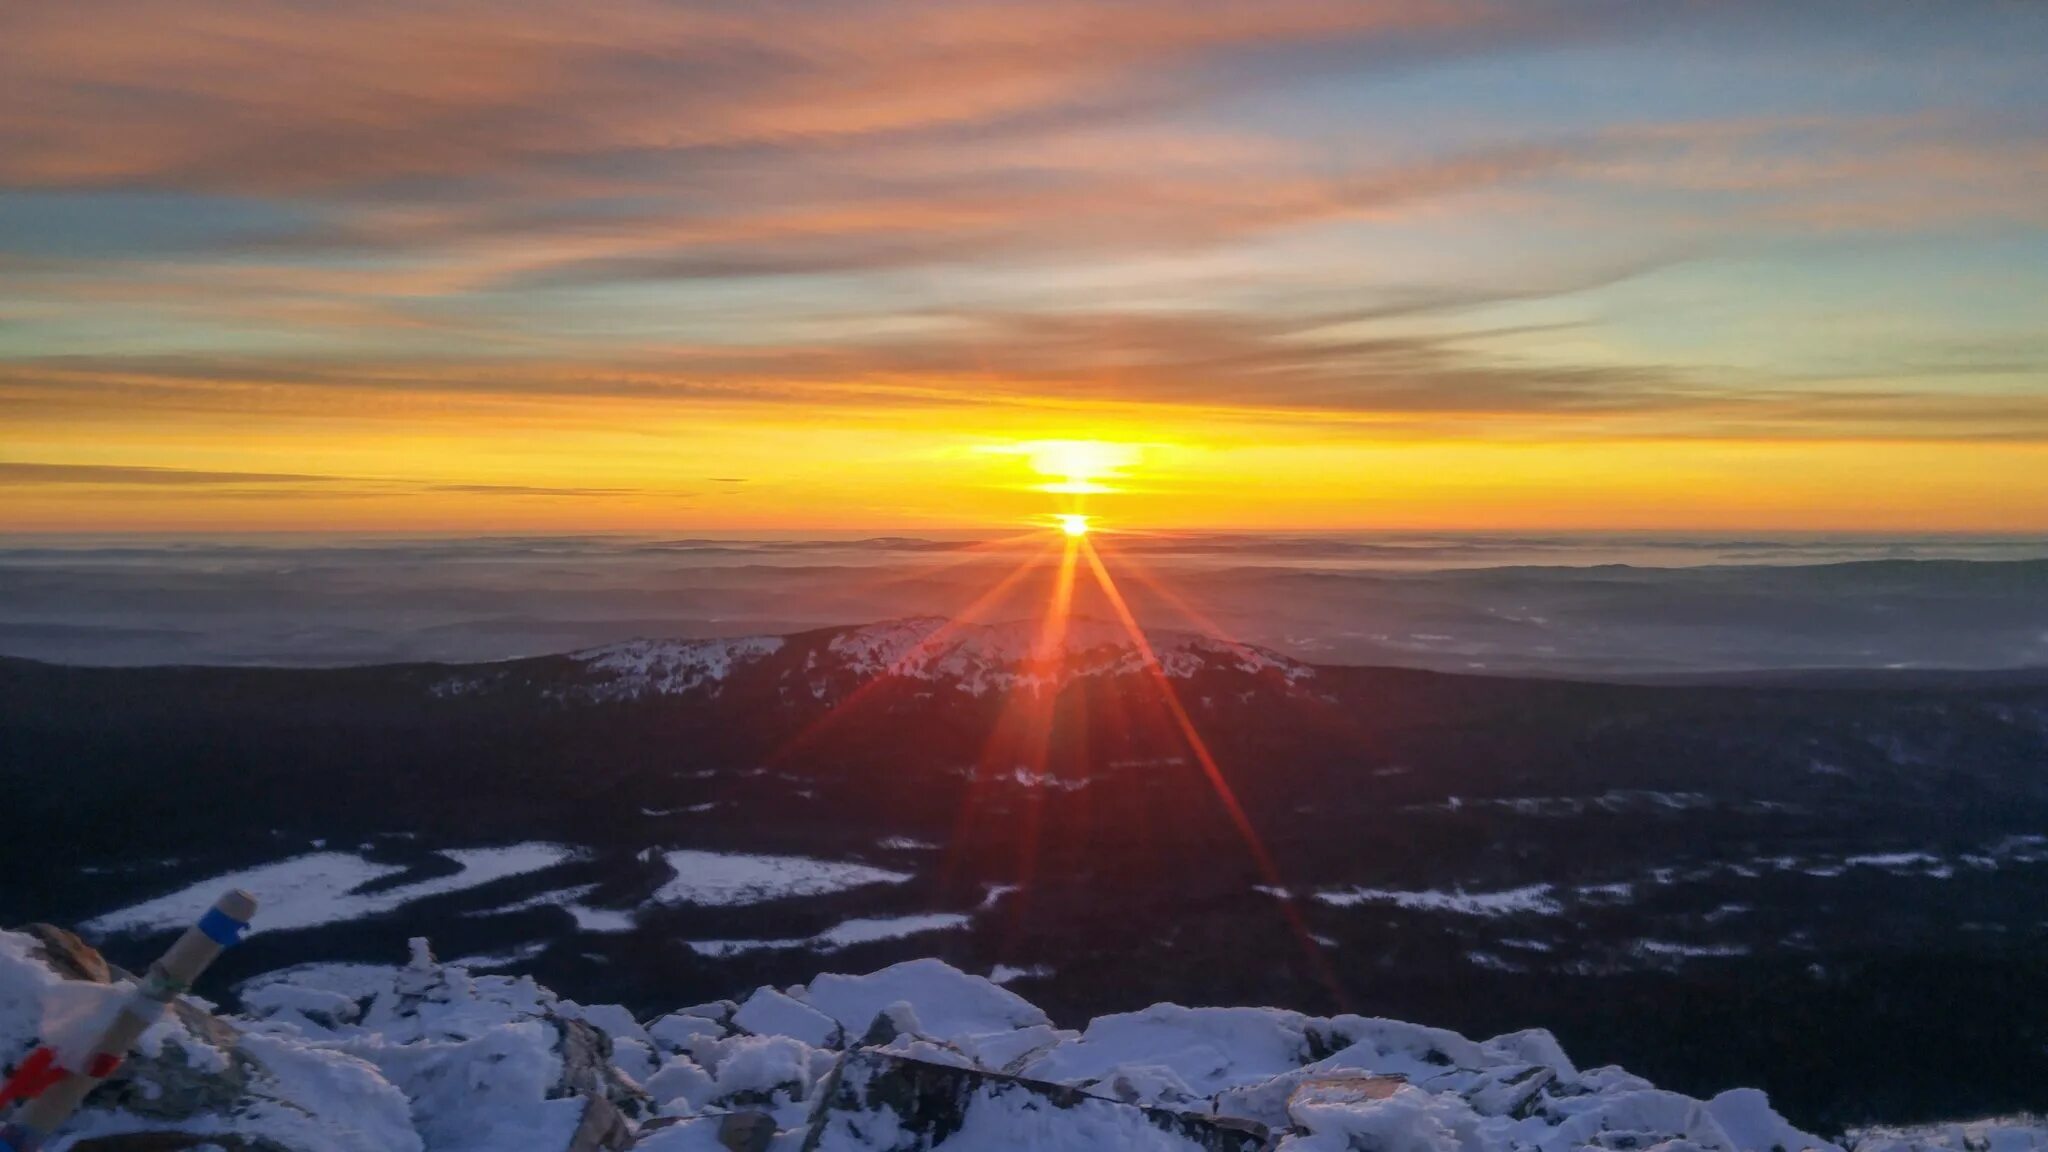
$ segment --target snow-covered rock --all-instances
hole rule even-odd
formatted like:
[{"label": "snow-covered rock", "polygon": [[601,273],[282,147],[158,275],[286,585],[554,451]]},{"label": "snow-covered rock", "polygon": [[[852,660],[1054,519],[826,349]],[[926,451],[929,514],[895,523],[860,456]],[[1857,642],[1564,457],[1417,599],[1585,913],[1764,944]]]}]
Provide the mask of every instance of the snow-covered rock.
[{"label": "snow-covered rock", "polygon": [[1266,1133],[1196,1113],[1134,1107],[1060,1085],[905,1059],[869,1049],[849,1054],[822,1092],[804,1147],[819,1152],[902,1152],[941,1148],[956,1152],[996,1152],[1007,1149],[1039,1148],[1083,1152],[1257,1152],[1266,1143]]},{"label": "snow-covered rock", "polygon": [[[186,1003],[146,1034],[135,1056],[51,1147],[65,1152],[81,1139],[151,1133],[149,1147],[184,1147],[191,1136],[269,1152],[565,1152],[757,1149],[761,1152],[969,1152],[1021,1148],[1187,1152],[1557,1152],[1581,1148],[1719,1152],[1844,1152],[1844,1147],[1792,1127],[1754,1089],[1734,1089],[1703,1101],[1662,1090],[1615,1067],[1578,1070],[1548,1033],[1531,1029],[1478,1042],[1442,1029],[1362,1016],[1314,1017],[1278,1009],[1151,1007],[1063,1031],[1016,993],[930,959],[862,976],[822,975],[808,985],[759,989],[743,1002],[699,1005],[642,1022],[620,1007],[565,1001],[528,979],[486,975],[434,961],[422,940],[406,965],[322,964],[274,972],[242,986],[243,1016],[218,1016]],[[38,935],[0,932],[0,1057],[11,1065],[62,1029],[60,1018],[122,976],[74,938],[43,928]],[[2048,1125],[2016,1118],[1852,1133],[1852,1152],[2043,1152]]]},{"label": "snow-covered rock", "polygon": [[805,996],[810,1004],[838,1022],[851,1037],[859,1038],[880,1013],[896,1004],[908,1004],[914,1013],[922,1034],[952,1042],[1050,1025],[1047,1015],[1021,997],[986,980],[965,974],[936,959],[903,962],[865,976],[821,975],[809,985]]},{"label": "snow-covered rock", "polygon": [[[409,1101],[413,1124],[427,1149],[458,1151],[571,1149],[579,1133],[599,1140],[588,1147],[625,1147],[632,1121],[652,1110],[644,1090],[616,1068],[612,1037],[594,1021],[632,1030],[635,1041],[645,1039],[630,1015],[615,1006],[586,1007],[560,999],[528,978],[473,975],[462,967],[435,963],[423,940],[415,942],[411,963],[394,969],[288,971],[245,989],[246,1032],[294,1048],[344,1053],[370,1065]],[[307,1013],[306,992],[328,996],[319,1015]],[[336,1003],[334,997],[349,1000],[353,1010]],[[599,1137],[615,1131],[609,1145]]]},{"label": "snow-covered rock", "polygon": [[[63,1152],[73,1141],[160,1130],[209,1135],[233,1134],[297,1152],[420,1152],[424,1145],[412,1122],[407,1097],[368,1063],[344,1052],[287,1042],[235,1026],[182,1002],[149,1029],[122,1068],[96,1092],[50,1150]],[[116,969],[82,973],[73,965],[53,961],[52,948],[29,933],[0,932],[0,1063],[10,1072],[41,1042],[57,1041],[63,1015],[85,989],[115,990],[129,979]],[[62,950],[72,956],[92,955],[76,938],[62,940]],[[94,974],[116,982],[108,986],[86,978]]]},{"label": "snow-covered rock", "polygon": [[841,1026],[835,1019],[804,1002],[770,987],[762,987],[742,1005],[733,1018],[734,1025],[741,1030],[759,1036],[779,1036],[793,1038],[815,1047],[837,1047],[844,1034]]},{"label": "snow-covered rock", "polygon": [[1965,1122],[1920,1125],[1905,1127],[1873,1127],[1851,1132],[1850,1137],[1854,1152],[2043,1152],[2048,1149],[2048,1115],[2026,1114]]}]

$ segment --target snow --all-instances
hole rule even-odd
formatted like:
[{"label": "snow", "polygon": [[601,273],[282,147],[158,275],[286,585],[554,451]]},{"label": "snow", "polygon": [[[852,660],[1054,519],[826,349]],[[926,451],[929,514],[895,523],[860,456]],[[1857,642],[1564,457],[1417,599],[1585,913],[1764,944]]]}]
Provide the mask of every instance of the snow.
[{"label": "snow", "polygon": [[1441,803],[1413,805],[1404,810],[1456,812],[1469,807],[1499,810],[1522,816],[1542,818],[1569,818],[1596,812],[1616,815],[1637,812],[1681,812],[1707,809],[1716,806],[1713,798],[1702,793],[1627,789],[1611,789],[1598,795],[1586,796],[1450,797]]},{"label": "snow", "polygon": [[1460,1152],[1460,1141],[1432,1095],[1405,1084],[1383,1099],[1359,1098],[1349,1093],[1311,1086],[1298,1092],[1288,1105],[1288,1116],[1308,1131],[1306,1135],[1288,1141],[1289,1152],[1349,1152],[1354,1149],[1373,1149],[1377,1152]]},{"label": "snow", "polygon": [[562,907],[588,896],[597,890],[597,884],[587,884],[569,888],[543,892],[522,900],[469,914],[475,916],[491,916],[512,914],[544,907]]},{"label": "snow", "polygon": [[654,1100],[666,1107],[678,1107],[683,1111],[693,1110],[712,1096],[715,1082],[705,1070],[687,1055],[677,1054],[645,1078],[642,1083]]},{"label": "snow", "polygon": [[[215,1106],[186,1118],[178,1127],[200,1135],[234,1134],[305,1152],[421,1152],[423,1146],[410,1121],[405,1096],[361,1062],[342,1054],[267,1042],[265,1037],[244,1033],[234,1043],[246,1066],[246,1078],[230,1107]],[[46,1016],[58,1014],[86,988],[88,999],[121,994],[120,989],[63,980],[34,957],[37,942],[23,934],[0,932],[0,1064],[13,1064],[46,1034]],[[130,1077],[146,1077],[156,1061],[188,1080],[217,1076],[230,1068],[232,1058],[209,1038],[189,1030],[177,1016],[169,1014],[146,1030],[127,1066]],[[90,1102],[49,1147],[57,1152],[73,1141],[163,1128],[161,1119],[106,1109],[103,1098]],[[176,1107],[179,1100],[158,1088],[152,1107],[159,1112]]]},{"label": "snow", "polygon": [[[974,695],[1056,687],[1075,678],[1146,672],[1144,657],[1120,623],[1080,617],[1070,618],[1063,632],[1048,638],[1041,621],[1026,620],[984,625],[921,616],[841,631],[826,646],[843,668],[864,679],[885,675],[950,683],[959,690]],[[1313,676],[1312,668],[1272,652],[1189,633],[1147,630],[1145,638],[1165,675],[1184,680],[1212,667],[1250,674],[1276,673],[1291,683]]]},{"label": "snow", "polygon": [[1412,911],[1442,912],[1468,916],[1495,917],[1514,915],[1557,915],[1563,908],[1552,896],[1551,885],[1540,884],[1493,892],[1470,892],[1460,889],[1447,892],[1438,890],[1407,891],[1364,887],[1314,893],[1314,900],[1337,907],[1352,907],[1364,904],[1388,904]]},{"label": "snow", "polygon": [[988,978],[990,982],[999,985],[1006,985],[1022,979],[1048,979],[1055,975],[1055,970],[1051,966],[1040,964],[1021,967],[998,963],[992,969]]},{"label": "snow", "polygon": [[717,853],[694,850],[674,850],[663,854],[676,876],[654,894],[655,903],[727,907],[756,904],[779,899],[823,895],[880,883],[900,884],[912,879],[912,875],[854,863],[817,860],[804,857]]},{"label": "snow", "polygon": [[457,873],[367,894],[355,893],[365,884],[404,872],[402,867],[375,864],[345,853],[320,852],[203,880],[185,889],[89,920],[82,926],[87,933],[103,935],[183,929],[199,919],[227,889],[241,888],[256,896],[263,913],[249,931],[287,931],[378,916],[422,898],[470,889],[511,876],[535,872],[561,864],[575,855],[569,847],[538,842],[491,848],[449,850],[443,854],[461,866]]},{"label": "snow", "polygon": [[998,779],[1013,783],[1027,789],[1048,789],[1066,792],[1074,792],[1086,787],[1092,781],[1087,777],[1061,777],[1048,772],[1038,772],[1020,764],[1007,776],[999,776]]},{"label": "snow", "polygon": [[1688,958],[1721,958],[1747,955],[1750,950],[1747,946],[1735,944],[1702,945],[1647,939],[1635,941],[1632,949],[1639,954]]},{"label": "snow", "polygon": [[754,1035],[790,1037],[815,1047],[828,1047],[840,1033],[841,1023],[829,1015],[774,988],[764,987],[755,992],[736,1012],[733,1019],[734,1026]]},{"label": "snow", "polygon": [[1848,867],[1872,867],[1888,870],[1911,869],[1923,869],[1945,875],[1948,870],[1941,858],[1927,852],[1902,852],[1858,855],[1844,858],[1842,864]]},{"label": "snow", "polygon": [[718,959],[727,959],[759,951],[790,950],[808,948],[811,944],[811,938],[789,938],[785,939],[729,939],[694,941],[686,941],[687,946],[698,955]]},{"label": "snow", "polygon": [[1162,1003],[1137,1012],[1095,1018],[1077,1039],[1057,1046],[1026,1066],[1024,1074],[1035,1079],[1089,1083],[1110,1078],[1128,1066],[1169,1072],[1187,1092],[1206,1095],[1255,1079],[1271,1077],[1300,1067],[1307,1049],[1305,1034],[1307,1018],[1297,1013],[1261,1008],[1190,1008]]},{"label": "snow", "polygon": [[864,943],[901,938],[929,932],[962,929],[969,925],[971,919],[967,915],[947,913],[931,913],[893,917],[852,919],[835,926],[815,938],[816,943],[829,951]]},{"label": "snow", "polygon": [[337,904],[348,899],[347,893],[361,885],[401,871],[398,867],[373,864],[343,853],[317,853],[207,879],[180,891],[87,921],[83,930],[96,935],[181,928],[198,920],[228,888],[241,888],[256,895],[264,911],[260,924],[252,926],[252,931],[302,928],[348,918],[338,912]]},{"label": "snow", "polygon": [[530,961],[546,952],[550,944],[546,940],[531,942],[497,952],[462,957],[451,962],[473,970],[486,971],[508,968]]},{"label": "snow", "polygon": [[1626,903],[1634,899],[1634,885],[1629,882],[1616,882],[1604,884],[1579,886],[1574,893],[1582,900],[1587,899],[1609,903]]},{"label": "snow", "polygon": [[760,951],[804,949],[831,952],[860,944],[906,937],[928,932],[960,929],[969,926],[970,919],[967,915],[948,913],[928,913],[891,917],[850,919],[814,936],[805,938],[689,941],[688,946],[700,955],[723,959]]},{"label": "snow", "polygon": [[[1592,1146],[1692,1152],[1845,1152],[1791,1126],[1757,1089],[1738,1088],[1702,1101],[1662,1090],[1616,1067],[1578,1070],[1547,1031],[1528,1030],[1478,1041],[1439,1028],[1349,1015],[1323,1018],[1270,1008],[1189,1008],[1166,1004],[1092,1020],[1081,1032],[1057,1030],[1027,999],[935,960],[912,961],[865,975],[820,975],[807,985],[759,988],[741,1005],[705,1004],[640,1024],[624,1007],[564,1001],[529,979],[475,974],[460,964],[436,964],[422,940],[406,965],[320,964],[269,973],[242,986],[246,1016],[216,1018],[234,1037],[234,1055],[172,1017],[149,1029],[129,1067],[147,1116],[101,1096],[51,1146],[58,1152],[77,1139],[165,1129],[313,1152],[562,1152],[596,1093],[604,1095],[648,1152],[714,1152],[726,1113],[762,1110],[777,1129],[771,1147],[865,1152],[917,1148],[964,1152],[1037,1147],[1076,1151],[1268,1148],[1276,1152],[1561,1152]],[[35,955],[31,937],[0,931],[0,1060],[18,1060],[74,995]],[[2048,1126],[2034,1116],[1851,1132],[1854,1152],[2045,1152]],[[861,1045],[878,1015],[892,1024],[884,1046]],[[578,1071],[572,1075],[569,1038],[594,1027],[599,1043],[578,1042]]]},{"label": "snow", "polygon": [[298,965],[265,973],[243,982],[237,990],[245,1005],[260,1004],[261,998],[274,993],[301,993],[311,991],[338,996],[346,1000],[367,1000],[390,983],[397,968],[391,965],[337,962]]},{"label": "snow", "polygon": [[865,976],[821,975],[808,987],[808,1001],[844,1026],[851,1035],[862,1033],[882,1010],[900,1002],[911,1006],[924,1034],[943,1040],[1050,1024],[1045,1014],[1020,996],[930,958],[900,963]]},{"label": "snow", "polygon": [[1848,1144],[1858,1152],[2043,1152],[2048,1149],[2048,1116],[2029,1114],[1900,1127],[1876,1126],[1853,1130],[1848,1135]]},{"label": "snow", "polygon": [[[1065,1108],[1051,1108],[1035,1096],[986,1088],[975,1094],[960,1130],[945,1141],[945,1148],[973,1152],[1036,1148],[1058,1149],[1062,1152],[1195,1152],[1195,1143],[1157,1127],[1146,1114],[1110,1106],[1103,1101],[1084,1100]],[[843,1152],[900,1146],[889,1131],[862,1131],[850,1125],[826,1127],[817,1152]]]},{"label": "snow", "polygon": [[572,903],[564,906],[574,920],[579,931],[596,934],[612,934],[630,932],[637,926],[633,912],[593,907],[579,903]]},{"label": "snow", "polygon": [[682,1123],[654,1131],[634,1145],[635,1152],[729,1152],[729,1147],[719,1137],[721,1118],[716,1115],[686,1120]]},{"label": "snow", "polygon": [[898,836],[885,837],[877,843],[879,847],[889,850],[937,850],[940,846],[934,843],[906,836]]},{"label": "snow", "polygon": [[512,914],[544,907],[560,907],[571,915],[579,931],[602,934],[630,932],[636,927],[636,919],[631,911],[594,907],[582,902],[599,888],[597,884],[588,884],[542,893],[517,902],[470,914],[479,916]]},{"label": "snow", "polygon": [[[1796,874],[1821,879],[1843,878],[1858,869],[1879,871],[1894,877],[1946,881],[1965,869],[1976,872],[1997,871],[2011,865],[2029,865],[2048,861],[2048,838],[2035,834],[2004,837],[1981,845],[1975,850],[1946,855],[1928,848],[1909,848],[1844,856],[1787,854],[1751,857],[1747,860],[1662,867],[1651,870],[1646,880],[1661,886],[1709,881],[1731,877],[1752,880],[1771,874]],[[1623,903],[1633,898],[1635,882],[1624,881],[1600,885],[1582,885],[1572,890],[1579,899]]]},{"label": "snow", "polygon": [[[563,1090],[562,1020],[587,1017],[630,1026],[631,1017],[618,1008],[585,1009],[560,1000],[528,979],[474,975],[460,966],[435,964],[420,940],[409,965],[387,968],[325,966],[274,974],[253,984],[261,994],[244,993],[244,1004],[256,1019],[242,1026],[249,1035],[282,1051],[348,1056],[400,1093],[409,1104],[409,1128],[432,1152],[552,1152],[565,1146],[587,1106]],[[311,1019],[292,1005],[291,989],[317,991],[338,986],[356,995],[360,1015],[345,1019]]]},{"label": "snow", "polygon": [[722,684],[735,668],[779,651],[785,643],[781,637],[761,636],[718,640],[686,641],[637,640],[570,654],[570,658],[598,678],[580,688],[580,695],[597,700],[637,699],[649,695],[673,695]]},{"label": "snow", "polygon": [[815,1046],[781,1034],[734,1038],[722,1045],[717,1063],[714,1089],[719,1097],[731,1097],[737,1094],[756,1094],[773,1099],[779,1095],[782,1103],[793,1104],[805,1098],[816,1079],[813,1069]]}]

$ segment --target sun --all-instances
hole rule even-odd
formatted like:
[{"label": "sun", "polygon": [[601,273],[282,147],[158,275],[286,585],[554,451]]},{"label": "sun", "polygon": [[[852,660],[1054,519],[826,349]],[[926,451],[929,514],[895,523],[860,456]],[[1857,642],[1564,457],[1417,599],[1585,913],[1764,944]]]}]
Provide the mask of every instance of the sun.
[{"label": "sun", "polygon": [[1055,519],[1061,531],[1067,536],[1073,538],[1078,538],[1086,536],[1090,529],[1089,516],[1080,514],[1059,514]]}]

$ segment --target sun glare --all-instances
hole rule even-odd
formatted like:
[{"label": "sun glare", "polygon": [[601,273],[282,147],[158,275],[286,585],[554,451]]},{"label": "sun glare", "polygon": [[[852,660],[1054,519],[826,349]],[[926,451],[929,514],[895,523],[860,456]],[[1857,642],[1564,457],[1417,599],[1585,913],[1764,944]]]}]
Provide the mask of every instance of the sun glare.
[{"label": "sun glare", "polygon": [[1116,490],[1109,482],[1118,479],[1120,472],[1138,462],[1140,451],[1136,445],[1094,440],[1044,440],[1019,445],[1033,471],[1055,481],[1039,486],[1042,491],[1076,495],[1108,493]]},{"label": "sun glare", "polygon": [[1062,514],[1055,517],[1062,532],[1069,537],[1079,538],[1085,536],[1089,531],[1089,517],[1081,514]]}]

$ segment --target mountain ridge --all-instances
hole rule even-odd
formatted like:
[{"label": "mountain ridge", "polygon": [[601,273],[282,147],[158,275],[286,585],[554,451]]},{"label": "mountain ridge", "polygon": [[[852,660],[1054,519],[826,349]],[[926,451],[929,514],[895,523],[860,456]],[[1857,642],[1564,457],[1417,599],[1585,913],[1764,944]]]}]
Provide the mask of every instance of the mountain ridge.
[{"label": "mountain ridge", "polygon": [[1272,651],[1193,632],[1146,628],[1143,648],[1118,624],[1076,615],[1057,628],[1032,619],[978,624],[932,615],[792,633],[707,639],[637,639],[555,655],[474,665],[429,689],[439,695],[460,696],[509,685],[549,664],[580,670],[581,678],[551,693],[556,699],[615,700],[720,690],[728,680],[778,656],[777,674],[823,701],[849,679],[858,685],[882,678],[928,681],[975,696],[1022,690],[1035,693],[1059,689],[1079,679],[1135,675],[1155,670],[1172,680],[1187,680],[1207,670],[1235,671],[1290,686],[1315,677],[1314,667]]},{"label": "mountain ridge", "polygon": [[[656,666],[669,644],[479,665],[107,669],[0,663],[0,783],[26,836],[0,842],[0,922],[31,917],[155,930],[166,898],[233,877],[265,877],[331,896],[223,961],[241,975],[317,959],[371,961],[423,933],[579,996],[656,1007],[665,996],[725,997],[767,981],[793,985],[830,963],[867,967],[934,953],[968,971],[1017,970],[1033,999],[1069,1022],[1162,999],[1337,1010],[1285,913],[1290,912],[1363,1006],[1478,1033],[1543,1022],[1576,1050],[1697,1094],[1759,1081],[1804,1125],[2041,1108],[2048,1030],[1998,1007],[2048,997],[2048,847],[2048,697],[2040,688],[1656,687],[1321,665],[1301,679],[1209,646],[1170,685],[1216,767],[1207,773],[1165,703],[1160,675],[1111,648],[1056,690],[1007,692],[973,675],[1027,673],[1034,629],[999,630],[926,678],[886,674],[931,625],[815,630],[733,663],[715,692],[689,685],[697,666]],[[499,677],[480,692],[435,694],[432,686],[472,675]],[[1249,824],[1280,876],[1263,874],[1243,835]],[[1072,636],[1083,653],[1102,635],[1092,624]]]}]

